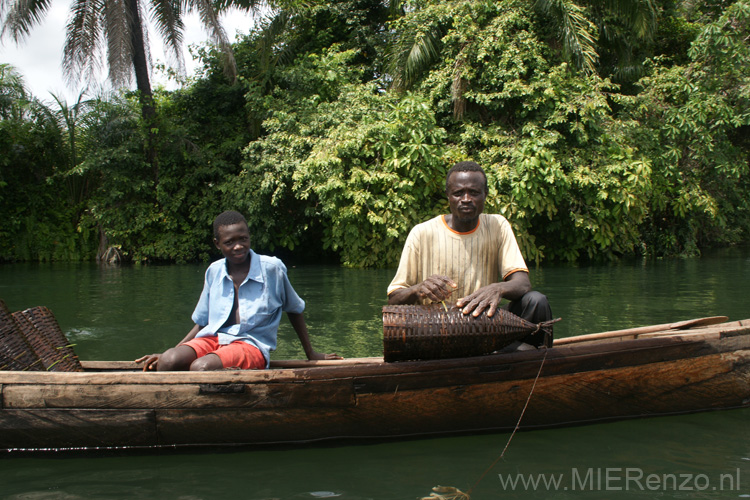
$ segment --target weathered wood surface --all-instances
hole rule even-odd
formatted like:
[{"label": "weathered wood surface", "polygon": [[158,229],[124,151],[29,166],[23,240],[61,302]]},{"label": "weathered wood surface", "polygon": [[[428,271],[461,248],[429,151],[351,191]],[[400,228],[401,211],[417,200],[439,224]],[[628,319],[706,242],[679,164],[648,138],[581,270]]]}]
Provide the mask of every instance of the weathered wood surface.
[{"label": "weathered wood surface", "polygon": [[[298,442],[326,439],[388,437],[512,428],[516,423],[544,357],[544,349],[469,358],[384,364],[381,358],[334,361],[276,361],[272,370],[248,371],[145,373],[132,362],[83,362],[84,373],[0,372],[0,448],[99,447]],[[641,337],[612,342],[612,337],[563,344],[547,351],[540,377],[521,424],[521,429],[750,406],[750,320],[682,330],[640,332]]]},{"label": "weathered wood surface", "polygon": [[677,333],[673,330],[681,330],[724,323],[729,319],[725,316],[715,316],[711,317],[699,318],[679,322],[631,328],[627,329],[563,338],[555,340],[555,345],[559,346],[573,343],[607,339],[620,341],[621,340],[640,338],[647,335],[663,335]]}]

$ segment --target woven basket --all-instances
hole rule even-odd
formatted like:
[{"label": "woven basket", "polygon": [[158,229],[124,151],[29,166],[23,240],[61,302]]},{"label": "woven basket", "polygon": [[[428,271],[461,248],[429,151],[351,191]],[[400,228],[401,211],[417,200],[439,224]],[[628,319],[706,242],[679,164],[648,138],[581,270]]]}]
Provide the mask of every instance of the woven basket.
[{"label": "woven basket", "polygon": [[45,369],[41,360],[36,354],[25,337],[13,315],[8,310],[4,302],[0,299],[0,370],[43,370]]},{"label": "woven basket", "polygon": [[545,324],[538,325],[527,321],[503,309],[499,309],[490,317],[483,313],[476,318],[470,315],[465,315],[455,306],[447,308],[441,304],[429,305],[400,305],[383,307],[384,356],[386,362],[410,360],[422,360],[477,356],[494,352],[529,334],[546,328]]},{"label": "woven basket", "polygon": [[49,371],[83,371],[81,364],[73,350],[71,345],[60,328],[52,312],[44,306],[39,306],[12,314],[34,353],[42,360],[43,368]]}]

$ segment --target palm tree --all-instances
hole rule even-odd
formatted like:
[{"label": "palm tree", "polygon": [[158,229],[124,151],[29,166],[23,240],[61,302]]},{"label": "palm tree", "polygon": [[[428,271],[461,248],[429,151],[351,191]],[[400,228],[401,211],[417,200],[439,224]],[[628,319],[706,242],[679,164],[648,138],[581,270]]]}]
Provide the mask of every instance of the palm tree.
[{"label": "palm tree", "polygon": [[615,69],[615,76],[637,75],[638,71],[632,57],[634,48],[638,43],[650,41],[656,31],[657,8],[654,0],[535,0],[534,6],[537,11],[542,13],[556,28],[562,42],[563,52],[566,58],[573,61],[579,68],[588,73],[596,73],[599,60],[599,52],[603,47],[615,53],[618,63]]},{"label": "palm tree", "polygon": [[[110,81],[117,88],[129,85],[134,75],[139,95],[142,115],[148,131],[147,158],[154,167],[155,180],[159,181],[156,163],[156,114],[149,74],[148,38],[143,21],[147,12],[168,49],[181,65],[181,47],[183,39],[183,14],[193,11],[197,12],[210,37],[224,55],[225,71],[232,81],[236,76],[236,67],[228,38],[219,21],[219,13],[231,7],[239,7],[245,10],[259,9],[263,0],[229,0],[218,3],[207,0],[93,0],[74,0],[66,30],[66,39],[63,58],[63,70],[69,82],[75,85],[81,77],[90,78],[97,71],[102,51],[106,52]],[[17,43],[27,36],[33,26],[41,21],[51,4],[51,0],[0,0],[0,14],[2,18],[2,37],[8,37]]]},{"label": "palm tree", "polygon": [[15,68],[7,64],[0,64],[0,117],[4,120],[17,119],[23,116],[25,107],[22,103],[26,103],[29,97],[25,88],[24,81]]},{"label": "palm tree", "polygon": [[86,198],[88,194],[89,177],[86,173],[79,175],[74,171],[79,164],[78,139],[80,126],[85,120],[86,114],[92,106],[92,102],[84,99],[84,91],[78,94],[76,101],[72,106],[59,96],[51,94],[56,105],[56,109],[46,105],[41,105],[40,109],[44,114],[48,123],[53,124],[60,132],[60,136],[65,138],[64,144],[66,152],[65,158],[67,164],[59,165],[64,169],[62,173],[66,179],[70,201],[74,205],[80,205]]}]

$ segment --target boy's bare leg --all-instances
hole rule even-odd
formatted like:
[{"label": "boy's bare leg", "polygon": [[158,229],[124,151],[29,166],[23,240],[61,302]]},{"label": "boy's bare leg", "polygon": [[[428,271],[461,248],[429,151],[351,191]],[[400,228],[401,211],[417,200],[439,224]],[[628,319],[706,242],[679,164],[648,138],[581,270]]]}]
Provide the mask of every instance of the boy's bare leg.
[{"label": "boy's bare leg", "polygon": [[205,371],[220,370],[224,368],[222,362],[220,358],[216,353],[210,353],[206,355],[193,361],[189,368],[191,372],[192,371]]},{"label": "boy's bare leg", "polygon": [[189,370],[193,362],[197,360],[197,355],[194,349],[186,345],[179,345],[166,351],[160,356],[157,365],[157,371],[182,371]]}]

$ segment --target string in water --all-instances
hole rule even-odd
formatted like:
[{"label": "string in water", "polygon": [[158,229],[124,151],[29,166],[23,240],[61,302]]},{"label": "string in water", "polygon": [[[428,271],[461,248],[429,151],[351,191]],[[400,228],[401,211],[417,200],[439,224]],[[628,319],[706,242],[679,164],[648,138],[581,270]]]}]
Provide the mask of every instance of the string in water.
[{"label": "string in water", "polygon": [[419,500],[470,500],[470,495],[481,481],[495,466],[504,456],[512,440],[520,426],[520,424],[527,408],[534,390],[543,368],[548,352],[548,348],[544,346],[545,351],[537,374],[535,378],[526,401],[514,429],[509,437],[507,442],[499,457],[492,462],[466,493],[454,487],[437,486],[432,489],[433,491],[428,497],[424,497]]}]

